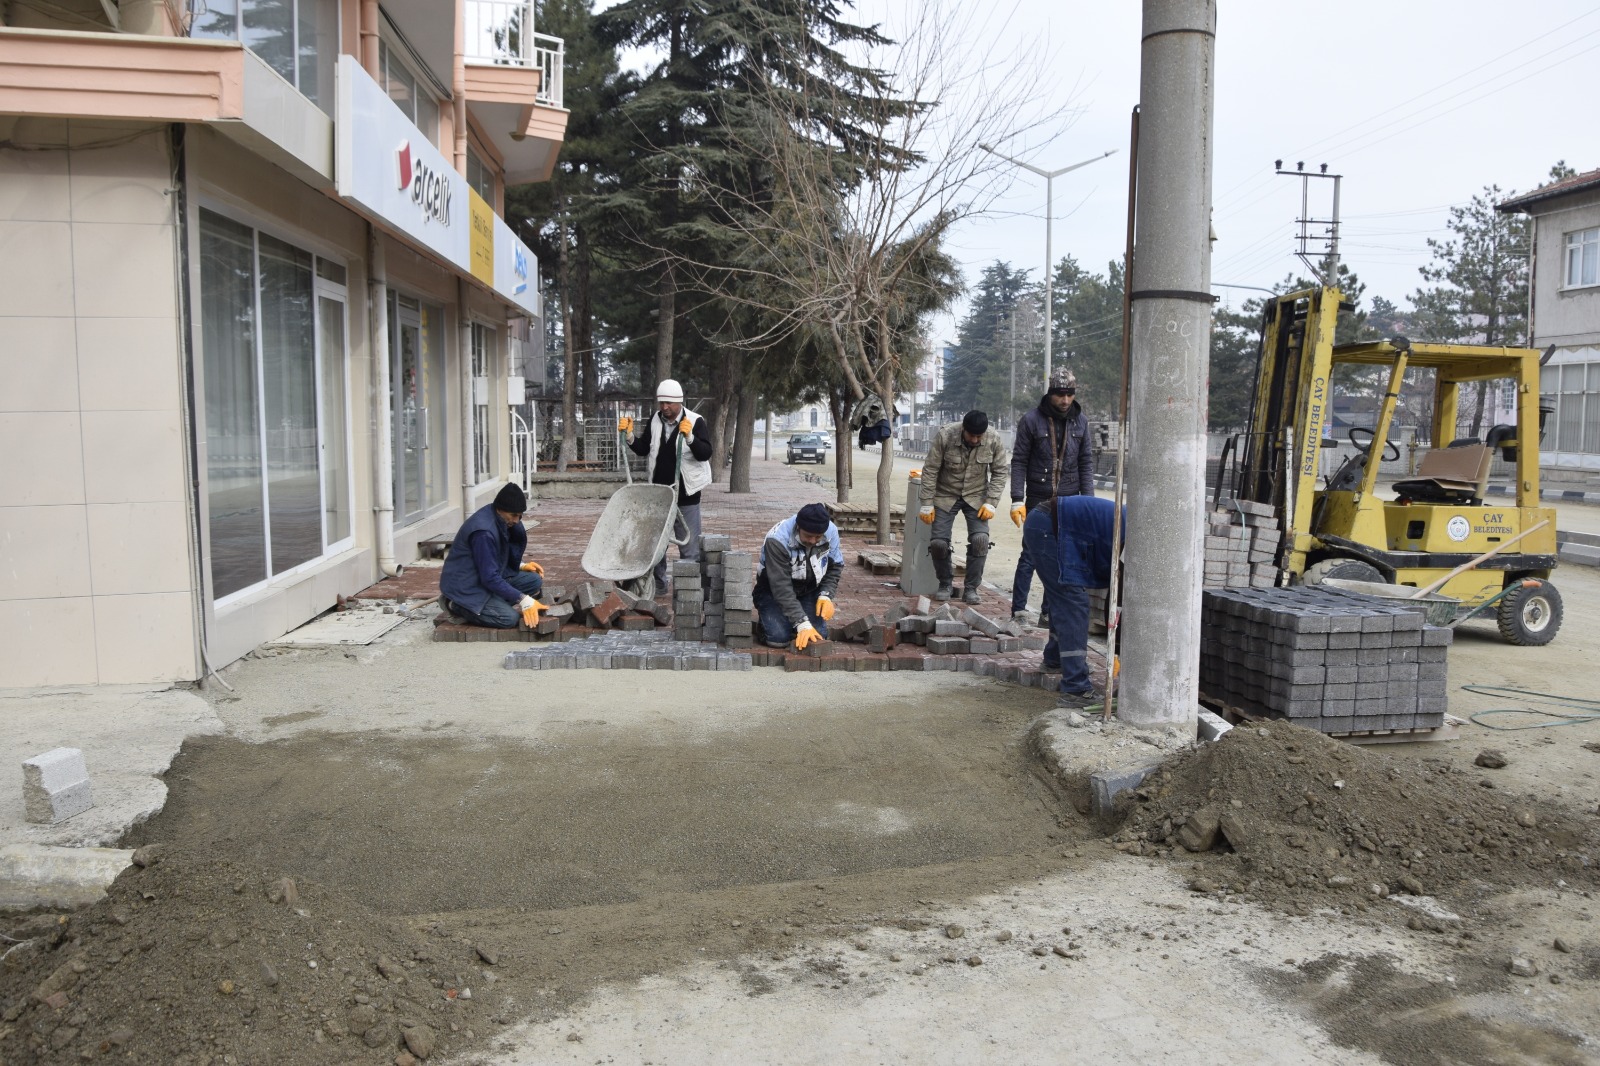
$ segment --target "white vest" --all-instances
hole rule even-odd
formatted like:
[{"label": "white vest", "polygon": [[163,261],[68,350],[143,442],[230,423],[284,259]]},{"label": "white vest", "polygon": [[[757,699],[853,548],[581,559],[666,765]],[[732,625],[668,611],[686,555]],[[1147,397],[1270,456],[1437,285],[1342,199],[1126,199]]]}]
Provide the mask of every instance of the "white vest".
[{"label": "white vest", "polygon": [[[679,472],[684,494],[692,496],[704,490],[712,481],[711,463],[694,458],[686,439],[679,463]],[[659,451],[668,427],[658,413],[650,418],[650,445],[647,460],[647,471],[653,476]],[[678,421],[688,417],[696,426],[702,420],[700,416],[685,406]]]}]

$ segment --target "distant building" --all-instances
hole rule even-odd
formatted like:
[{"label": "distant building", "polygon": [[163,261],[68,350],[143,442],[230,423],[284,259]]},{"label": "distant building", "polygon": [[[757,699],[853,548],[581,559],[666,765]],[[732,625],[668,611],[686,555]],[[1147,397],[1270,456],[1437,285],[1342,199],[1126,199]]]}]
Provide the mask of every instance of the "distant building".
[{"label": "distant building", "polygon": [[1544,438],[1541,453],[1544,466],[1600,470],[1600,170],[1593,170],[1551,184],[1498,204],[1498,211],[1527,213],[1532,219],[1530,345],[1542,349],[1553,344],[1557,350],[1541,370],[1541,397],[1554,407]]}]

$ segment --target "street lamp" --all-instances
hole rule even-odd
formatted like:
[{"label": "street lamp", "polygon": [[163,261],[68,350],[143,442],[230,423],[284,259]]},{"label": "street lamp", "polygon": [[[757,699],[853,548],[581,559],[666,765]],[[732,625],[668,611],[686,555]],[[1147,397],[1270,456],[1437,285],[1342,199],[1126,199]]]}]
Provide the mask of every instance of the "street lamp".
[{"label": "street lamp", "polygon": [[1045,178],[1047,183],[1046,265],[1045,273],[1046,287],[1045,315],[1046,319],[1044,364],[1045,385],[1047,389],[1052,369],[1053,299],[1053,273],[1051,236],[1053,217],[1053,179],[1116,153],[1116,149],[1109,150],[1100,155],[1054,171],[1048,171],[999,152],[989,145],[980,143],[979,147],[988,153]]}]

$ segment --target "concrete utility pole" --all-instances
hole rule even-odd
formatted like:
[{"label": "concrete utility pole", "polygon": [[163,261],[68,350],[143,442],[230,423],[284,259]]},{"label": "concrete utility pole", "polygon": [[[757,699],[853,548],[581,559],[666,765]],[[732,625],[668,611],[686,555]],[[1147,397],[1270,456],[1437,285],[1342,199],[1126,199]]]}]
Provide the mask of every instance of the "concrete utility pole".
[{"label": "concrete utility pole", "polygon": [[1132,724],[1193,726],[1196,721],[1202,578],[1206,394],[1212,297],[1209,291],[1215,0],[1144,0],[1141,66],[1139,164],[1134,255],[1131,274],[1131,363],[1123,646],[1125,650],[1118,715]]}]

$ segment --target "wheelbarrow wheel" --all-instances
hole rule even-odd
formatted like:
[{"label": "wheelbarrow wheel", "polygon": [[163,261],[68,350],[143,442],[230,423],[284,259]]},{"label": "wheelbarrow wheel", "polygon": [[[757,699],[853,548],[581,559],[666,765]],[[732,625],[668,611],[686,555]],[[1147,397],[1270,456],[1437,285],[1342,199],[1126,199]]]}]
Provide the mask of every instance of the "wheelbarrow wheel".
[{"label": "wheelbarrow wheel", "polygon": [[1526,578],[1534,583],[1520,584],[1507,592],[1498,605],[1497,619],[1499,632],[1508,643],[1520,646],[1541,646],[1550,643],[1557,634],[1563,619],[1563,607],[1560,595],[1555,587],[1547,581]]}]

